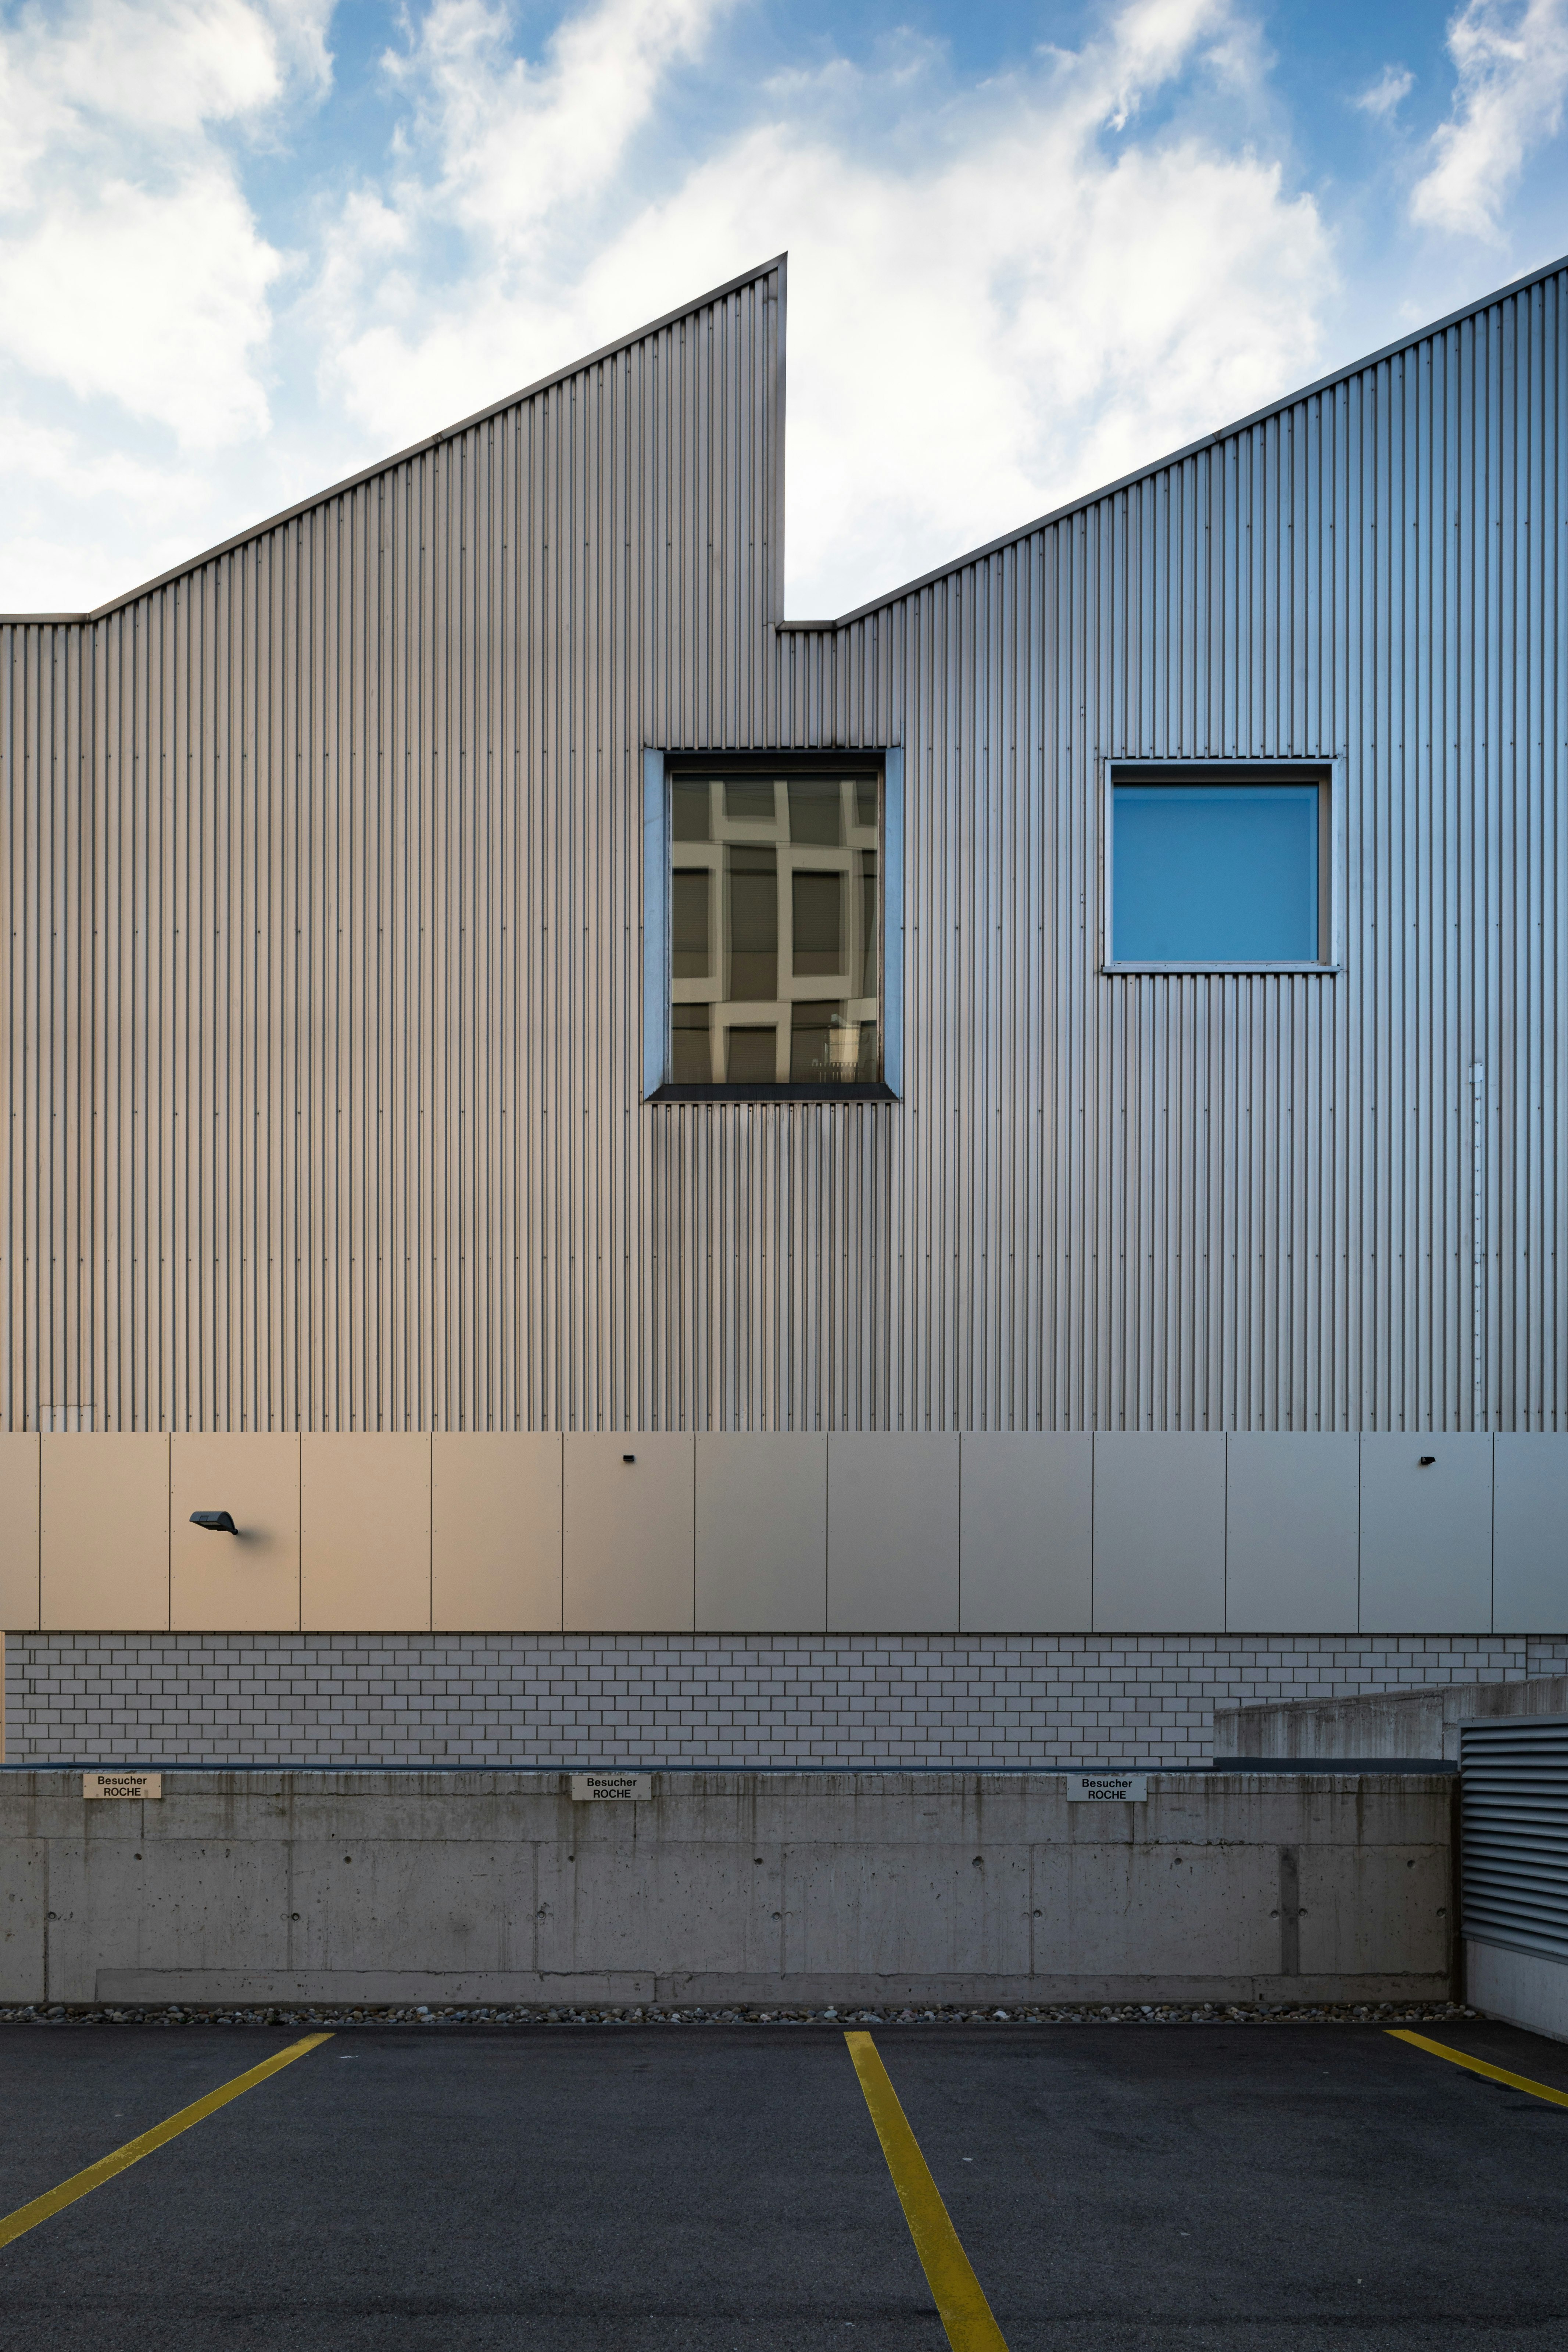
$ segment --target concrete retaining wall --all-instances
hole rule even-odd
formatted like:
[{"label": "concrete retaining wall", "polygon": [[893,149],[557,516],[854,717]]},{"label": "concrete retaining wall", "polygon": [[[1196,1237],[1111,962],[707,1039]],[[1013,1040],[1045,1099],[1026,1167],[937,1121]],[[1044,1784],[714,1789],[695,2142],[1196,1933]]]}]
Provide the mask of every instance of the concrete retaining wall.
[{"label": "concrete retaining wall", "polygon": [[1368,1692],[1333,1699],[1265,1703],[1215,1708],[1213,1739],[1215,1758],[1300,1760],[1305,1769],[1339,1759],[1458,1759],[1460,1726],[1470,1720],[1559,1714],[1568,1710],[1568,1676],[1557,1674],[1511,1681],[1471,1681],[1399,1691]]},{"label": "concrete retaining wall", "polygon": [[1505,2020],[1556,2040],[1568,2042],[1568,1966],[1554,1958],[1468,1938],[1464,1941],[1466,1999],[1485,2014]]},{"label": "concrete retaining wall", "polygon": [[1069,1805],[1061,1775],[655,1773],[649,1802],[574,1803],[561,1773],[195,1770],[165,1773],[161,1801],[86,1801],[78,1772],[35,1770],[0,1779],[0,2000],[79,2002],[309,2000],[581,2001],[1363,1999],[1447,1996],[1451,1987],[1450,1781],[1434,1774],[1151,1776],[1144,1805]]}]

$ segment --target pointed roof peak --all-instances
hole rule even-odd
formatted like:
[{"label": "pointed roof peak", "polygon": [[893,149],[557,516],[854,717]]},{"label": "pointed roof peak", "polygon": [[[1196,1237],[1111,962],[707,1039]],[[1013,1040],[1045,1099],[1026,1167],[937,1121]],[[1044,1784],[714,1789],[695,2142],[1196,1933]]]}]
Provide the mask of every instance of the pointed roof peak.
[{"label": "pointed roof peak", "polygon": [[447,425],[431,431],[412,443],[305,497],[84,613],[0,613],[0,625],[80,625],[94,623],[296,519],[583,373],[615,357],[720,301],[777,273],[783,283],[788,268],[786,249]]},{"label": "pointed roof peak", "polygon": [[835,631],[847,626],[1092,506],[1335,387],[1386,360],[1395,357],[1568,269],[1568,255],[1553,260],[1426,323],[1291,392],[1148,463],[1140,466],[877,595],[833,619],[780,621],[780,629],[807,633]]}]

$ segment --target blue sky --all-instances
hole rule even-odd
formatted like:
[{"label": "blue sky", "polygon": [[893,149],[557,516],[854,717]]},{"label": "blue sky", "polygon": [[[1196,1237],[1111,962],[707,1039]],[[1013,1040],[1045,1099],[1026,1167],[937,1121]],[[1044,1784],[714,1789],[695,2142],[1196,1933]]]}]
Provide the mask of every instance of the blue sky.
[{"label": "blue sky", "polygon": [[788,606],[828,614],[1219,424],[1568,249],[1568,0],[1251,5],[1245,0],[1127,0],[1127,5],[726,0],[592,0],[574,7],[499,0],[0,0],[0,610],[80,610],[785,247],[790,251]]}]

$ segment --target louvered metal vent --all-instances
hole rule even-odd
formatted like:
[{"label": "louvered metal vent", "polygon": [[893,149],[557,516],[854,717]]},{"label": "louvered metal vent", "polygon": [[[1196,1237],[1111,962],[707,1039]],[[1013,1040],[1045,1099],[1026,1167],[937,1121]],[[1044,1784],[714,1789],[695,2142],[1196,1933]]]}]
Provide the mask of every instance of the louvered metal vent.
[{"label": "louvered metal vent", "polygon": [[1463,1932],[1466,1937],[1568,1959],[1568,1717],[1466,1724],[1461,1728],[1462,1880]]}]

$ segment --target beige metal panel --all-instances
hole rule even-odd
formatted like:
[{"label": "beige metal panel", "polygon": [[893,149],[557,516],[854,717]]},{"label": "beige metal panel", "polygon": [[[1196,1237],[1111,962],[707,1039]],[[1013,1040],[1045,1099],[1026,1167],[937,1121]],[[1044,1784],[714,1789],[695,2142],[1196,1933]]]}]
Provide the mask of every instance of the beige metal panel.
[{"label": "beige metal panel", "polygon": [[431,1624],[431,1440],[426,1434],[305,1433],[300,1444],[300,1621],[305,1631],[427,1631]]},{"label": "beige metal panel", "polygon": [[1553,1634],[1568,1629],[1568,1436],[1500,1434],[1494,1442],[1493,1631],[1509,1634]]},{"label": "beige metal panel", "polygon": [[1360,1440],[1357,1436],[1294,1433],[1231,1434],[1226,1448],[1226,1630],[1246,1633],[1355,1633],[1359,1624],[1358,1566]]},{"label": "beige metal panel", "polygon": [[93,1435],[44,1435],[40,1441],[40,1622],[46,1630],[165,1630],[170,1622],[169,1439],[164,1434],[117,1433]]},{"label": "beige metal panel", "polygon": [[967,1433],[962,1438],[961,1622],[963,1631],[1040,1632],[1089,1630],[1092,1621],[1092,1439],[1089,1435],[1047,1433],[1002,1436]]},{"label": "beige metal panel", "polygon": [[1492,1630],[1492,1440],[1485,1435],[1414,1433],[1400,1434],[1367,1433],[1362,1440],[1360,1557],[1361,1630],[1368,1633],[1480,1633]]},{"label": "beige metal panel", "polygon": [[1094,1630],[1116,1632],[1220,1632],[1225,1626],[1226,1439],[1222,1434],[1100,1433],[1094,1438]]},{"label": "beige metal panel", "polygon": [[563,1553],[562,1441],[558,1435],[438,1433],[432,1444],[433,1515],[432,1534],[433,1624],[436,1630],[470,1632],[559,1631],[563,1622]]},{"label": "beige metal panel", "polygon": [[825,1631],[826,1622],[827,1438],[816,1433],[715,1435],[700,1432],[696,1437],[695,1491],[696,1626],[700,1631],[749,1632]]},{"label": "beige metal panel", "polygon": [[684,1632],[694,1626],[695,1527],[694,1518],[695,1445],[689,1434],[628,1433],[623,1435],[568,1434],[563,1441],[563,1620],[567,1631]]},{"label": "beige metal panel", "polygon": [[828,1441],[828,1625],[834,1631],[952,1632],[959,1627],[960,1452],[957,1435],[895,1433],[859,1435],[834,1432]]},{"label": "beige metal panel", "polygon": [[37,1435],[0,1434],[0,1630],[26,1631],[39,1626],[39,1440]]},{"label": "beige metal panel", "polygon": [[[170,1553],[171,1624],[175,1631],[258,1631],[298,1629],[300,1622],[300,1439],[293,1433],[175,1433],[170,1440]],[[204,1530],[191,1524],[191,1512],[226,1508],[240,1532],[235,1536]]]}]

